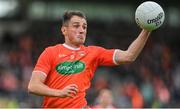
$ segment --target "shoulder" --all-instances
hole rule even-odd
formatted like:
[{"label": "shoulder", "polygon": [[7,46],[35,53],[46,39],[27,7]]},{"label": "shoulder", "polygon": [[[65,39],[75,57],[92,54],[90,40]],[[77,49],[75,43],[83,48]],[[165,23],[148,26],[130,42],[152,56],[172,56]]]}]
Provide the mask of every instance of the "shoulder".
[{"label": "shoulder", "polygon": [[103,48],[105,47],[97,46],[84,46],[86,51],[87,51],[92,54],[97,54],[98,55],[106,51],[108,49]]},{"label": "shoulder", "polygon": [[105,48],[98,46],[86,46],[87,49],[91,51],[93,50],[97,51],[102,50],[106,49]]},{"label": "shoulder", "polygon": [[59,50],[62,46],[62,44],[56,44],[58,45],[49,46],[44,49],[42,53],[44,54],[51,55],[51,56],[57,54]]},{"label": "shoulder", "polygon": [[61,48],[62,44],[56,44],[58,45],[49,46],[44,49],[47,51],[55,51],[60,48]]}]

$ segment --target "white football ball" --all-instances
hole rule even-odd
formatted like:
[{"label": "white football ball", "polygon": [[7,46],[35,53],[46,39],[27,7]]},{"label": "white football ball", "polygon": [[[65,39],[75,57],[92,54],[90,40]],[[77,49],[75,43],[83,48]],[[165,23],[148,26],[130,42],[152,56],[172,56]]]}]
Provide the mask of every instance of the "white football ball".
[{"label": "white football ball", "polygon": [[136,22],[140,27],[150,31],[154,30],[158,28],[163,24],[165,17],[165,16],[164,12],[162,8],[158,3],[151,1],[147,1],[145,2],[144,2],[137,7],[135,14],[135,20]]}]

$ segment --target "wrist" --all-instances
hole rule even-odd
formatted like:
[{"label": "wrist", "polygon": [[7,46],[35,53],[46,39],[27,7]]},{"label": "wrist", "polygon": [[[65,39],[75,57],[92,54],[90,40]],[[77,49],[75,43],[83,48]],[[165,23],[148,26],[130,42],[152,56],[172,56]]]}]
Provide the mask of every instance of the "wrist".
[{"label": "wrist", "polygon": [[62,90],[60,90],[54,89],[54,96],[57,97],[63,97],[62,92]]},{"label": "wrist", "polygon": [[49,96],[55,97],[59,97],[61,93],[60,90],[55,89],[51,89],[47,92],[49,92]]}]

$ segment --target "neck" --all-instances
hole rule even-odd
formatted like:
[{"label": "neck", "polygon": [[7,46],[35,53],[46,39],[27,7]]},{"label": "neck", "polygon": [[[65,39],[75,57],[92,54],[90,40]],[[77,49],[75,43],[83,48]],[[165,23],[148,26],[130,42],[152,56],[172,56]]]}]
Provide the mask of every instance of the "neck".
[{"label": "neck", "polygon": [[81,46],[79,44],[77,45],[65,42],[64,44],[65,44],[71,47],[75,48],[79,48]]},{"label": "neck", "polygon": [[70,44],[64,43],[63,46],[65,46],[67,48],[74,50],[79,50],[80,49],[80,45],[78,46]]}]

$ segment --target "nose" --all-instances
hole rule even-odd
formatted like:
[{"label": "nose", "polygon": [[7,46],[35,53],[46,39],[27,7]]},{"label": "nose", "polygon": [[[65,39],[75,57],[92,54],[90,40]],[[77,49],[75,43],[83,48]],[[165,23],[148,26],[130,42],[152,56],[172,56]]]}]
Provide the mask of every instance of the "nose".
[{"label": "nose", "polygon": [[80,27],[79,30],[80,34],[83,34],[86,30],[82,27]]}]

